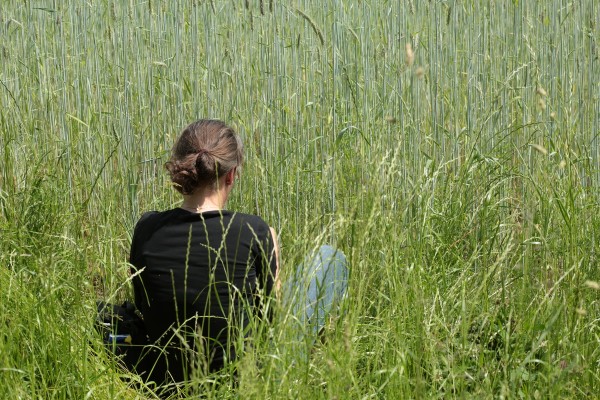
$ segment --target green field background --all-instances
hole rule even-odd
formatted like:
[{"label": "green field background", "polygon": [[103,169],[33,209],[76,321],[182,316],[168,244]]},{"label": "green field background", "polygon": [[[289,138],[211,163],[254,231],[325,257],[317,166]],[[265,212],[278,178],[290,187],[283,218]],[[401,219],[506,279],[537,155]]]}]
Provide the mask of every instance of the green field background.
[{"label": "green field background", "polygon": [[94,325],[96,298],[116,302],[130,297],[127,259],[133,226],[143,211],[177,206],[180,202],[163,169],[175,137],[189,122],[206,117],[223,119],[238,129],[245,146],[246,161],[228,208],[263,216],[280,234],[284,277],[312,249],[326,242],[346,252],[350,267],[349,293],[341,315],[327,326],[323,343],[301,351],[283,318],[276,318],[239,361],[237,378],[198,374],[174,399],[202,394],[209,398],[304,398],[308,399],[437,398],[592,398],[600,394],[600,272],[598,268],[600,156],[600,4],[595,1],[275,1],[27,1],[5,0],[0,5],[0,398],[155,398],[151,386],[140,385],[105,353]]}]

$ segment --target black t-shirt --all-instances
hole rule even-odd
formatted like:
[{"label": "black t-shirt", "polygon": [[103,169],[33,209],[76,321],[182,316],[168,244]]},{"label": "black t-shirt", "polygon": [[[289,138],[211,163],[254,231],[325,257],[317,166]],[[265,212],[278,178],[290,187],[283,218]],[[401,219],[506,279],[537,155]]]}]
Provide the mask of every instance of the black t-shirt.
[{"label": "black t-shirt", "polygon": [[[241,335],[256,302],[260,288],[268,295],[272,289],[276,266],[273,241],[269,227],[261,218],[257,216],[221,210],[199,213],[192,213],[180,208],[165,211],[145,213],[136,226],[132,242],[130,260],[132,267],[135,302],[142,314],[150,339],[157,344],[192,348],[203,354],[210,370],[221,368],[225,359],[235,359],[232,334]],[[175,380],[184,379],[180,365],[165,367]],[[178,354],[170,364],[182,364],[186,357]],[[185,338],[188,343],[181,343],[180,338]],[[198,343],[204,343],[203,348],[198,348]],[[185,363],[199,360],[189,360]]]}]

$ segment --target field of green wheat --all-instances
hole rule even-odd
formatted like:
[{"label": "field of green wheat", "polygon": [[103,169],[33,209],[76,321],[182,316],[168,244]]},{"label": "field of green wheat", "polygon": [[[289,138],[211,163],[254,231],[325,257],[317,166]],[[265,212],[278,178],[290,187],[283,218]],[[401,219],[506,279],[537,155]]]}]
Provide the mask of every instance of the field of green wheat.
[{"label": "field of green wheat", "polygon": [[594,0],[505,1],[271,0],[110,1],[2,0],[0,12],[0,399],[155,399],[154,386],[141,383],[106,352],[94,325],[97,298],[117,303],[131,297],[127,259],[133,226],[143,211],[168,209],[180,204],[163,168],[176,135],[191,121],[209,116],[231,123],[243,138],[247,159],[228,208],[260,215],[280,233],[284,277],[313,248],[328,242],[345,251],[351,268],[348,295],[339,318],[331,320],[318,344],[298,343],[281,314],[263,329],[236,364],[238,374],[196,374],[173,398],[310,399],[500,398],[509,399],[592,398],[600,393],[600,20],[600,4]]}]

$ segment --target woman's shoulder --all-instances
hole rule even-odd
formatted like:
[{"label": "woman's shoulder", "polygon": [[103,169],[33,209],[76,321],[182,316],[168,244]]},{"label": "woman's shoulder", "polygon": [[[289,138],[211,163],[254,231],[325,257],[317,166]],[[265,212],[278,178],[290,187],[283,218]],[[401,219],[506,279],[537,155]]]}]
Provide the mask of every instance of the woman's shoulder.
[{"label": "woman's shoulder", "polygon": [[254,230],[262,232],[270,229],[266,221],[261,217],[257,215],[238,212],[228,211],[226,212],[234,223],[242,225]]},{"label": "woman's shoulder", "polygon": [[237,218],[241,220],[249,222],[253,222],[262,224],[266,224],[265,220],[261,217],[257,215],[234,211],[228,211],[233,218]]},{"label": "woman's shoulder", "polygon": [[154,211],[147,211],[143,213],[140,217],[137,222],[137,224],[142,224],[149,220],[153,218],[157,215],[161,213],[158,211],[152,210]]},{"label": "woman's shoulder", "polygon": [[137,222],[135,227],[135,231],[139,231],[154,230],[154,228],[162,224],[166,221],[172,220],[175,215],[180,214],[177,208],[164,211],[148,211],[143,213]]}]

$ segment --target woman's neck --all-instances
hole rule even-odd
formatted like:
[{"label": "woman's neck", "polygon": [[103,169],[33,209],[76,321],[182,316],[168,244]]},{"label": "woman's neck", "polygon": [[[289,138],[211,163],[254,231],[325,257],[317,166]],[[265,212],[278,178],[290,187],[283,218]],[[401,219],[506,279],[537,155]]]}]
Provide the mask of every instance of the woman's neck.
[{"label": "woman's neck", "polygon": [[184,197],[181,208],[191,212],[195,212],[199,213],[201,212],[221,210],[224,208],[227,198],[222,191],[217,191],[208,189],[204,190],[198,189],[192,194],[182,196]]},{"label": "woman's neck", "polygon": [[213,204],[209,204],[205,203],[201,205],[194,205],[190,203],[184,201],[181,205],[180,208],[181,208],[190,212],[199,213],[211,211],[215,211],[222,210],[223,207]]}]

